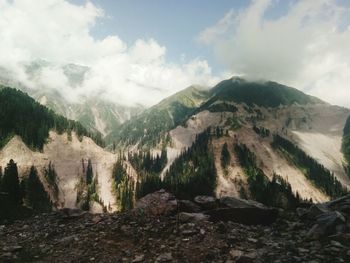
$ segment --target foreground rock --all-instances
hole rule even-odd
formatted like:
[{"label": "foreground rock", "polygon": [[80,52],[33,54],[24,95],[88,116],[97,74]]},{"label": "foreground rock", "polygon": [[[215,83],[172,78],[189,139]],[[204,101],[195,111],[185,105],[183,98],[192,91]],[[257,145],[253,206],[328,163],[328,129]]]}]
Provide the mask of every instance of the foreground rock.
[{"label": "foreground rock", "polygon": [[[213,262],[229,263],[234,262],[311,262],[315,263],[332,262],[350,262],[350,243],[349,214],[343,209],[348,199],[344,199],[335,206],[327,206],[326,210],[312,218],[306,216],[307,210],[300,216],[295,212],[282,212],[277,216],[276,221],[268,225],[248,225],[229,221],[208,221],[204,211],[196,212],[180,212],[176,214],[176,210],[169,209],[174,200],[171,196],[162,191],[146,198],[147,201],[160,199],[164,201],[161,206],[156,209],[156,213],[147,206],[142,206],[145,212],[141,216],[133,211],[127,213],[94,215],[77,211],[58,212],[36,216],[23,221],[17,221],[10,225],[0,226],[0,262],[122,262],[182,262],[186,263]],[[227,199],[216,201],[218,207],[211,211],[219,209],[257,209],[267,209],[265,207],[250,201]],[[331,231],[320,237],[310,240],[309,235],[310,230],[316,225],[326,225],[333,221]],[[153,204],[157,207],[157,203],[149,202]]]},{"label": "foreground rock", "polygon": [[216,221],[230,221],[250,225],[256,225],[258,224],[267,225],[271,224],[276,221],[278,214],[278,210],[274,208],[269,208],[260,203],[231,197],[224,197],[219,200],[221,207],[207,212],[211,220]]},{"label": "foreground rock", "polygon": [[169,193],[162,189],[156,192],[147,195],[139,200],[138,201],[134,210],[135,213],[150,216],[155,216],[155,217],[163,215],[169,215],[174,214],[176,213],[178,208],[177,201],[175,198],[175,196],[170,193]]},{"label": "foreground rock", "polygon": [[345,233],[350,232],[350,194],[341,198],[322,204],[316,204],[310,207],[305,213],[300,216],[307,219],[314,223],[313,227],[311,229],[308,234],[308,239],[316,239],[325,238],[333,235],[341,235]]}]

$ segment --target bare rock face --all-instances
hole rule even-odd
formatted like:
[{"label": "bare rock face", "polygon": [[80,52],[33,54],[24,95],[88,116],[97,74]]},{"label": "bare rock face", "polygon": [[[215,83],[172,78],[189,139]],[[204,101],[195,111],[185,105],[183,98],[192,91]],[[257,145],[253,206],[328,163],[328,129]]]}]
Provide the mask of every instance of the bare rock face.
[{"label": "bare rock face", "polygon": [[170,193],[169,193],[162,189],[156,192],[149,194],[138,200],[135,207],[134,212],[144,214],[148,216],[154,216],[171,215],[176,213],[178,207],[177,206],[177,201],[175,198],[175,196]]}]

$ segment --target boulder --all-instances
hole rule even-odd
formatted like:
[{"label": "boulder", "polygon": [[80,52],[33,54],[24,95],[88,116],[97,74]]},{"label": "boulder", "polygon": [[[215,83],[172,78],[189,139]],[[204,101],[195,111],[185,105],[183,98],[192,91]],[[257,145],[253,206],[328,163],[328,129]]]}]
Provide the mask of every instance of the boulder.
[{"label": "boulder", "polygon": [[308,235],[307,235],[309,239],[317,239],[334,234],[335,234],[338,226],[343,225],[344,225],[346,221],[343,215],[337,211],[331,211],[322,214],[317,217],[316,223],[311,229],[308,233]]},{"label": "boulder", "polygon": [[232,208],[253,208],[257,207],[264,208],[266,207],[262,204],[252,200],[248,200],[232,197],[223,197],[219,199],[219,203],[221,207]]},{"label": "boulder", "polygon": [[317,218],[319,216],[325,213],[330,212],[330,210],[326,204],[325,203],[321,203],[319,204],[315,204],[311,206],[303,216],[304,217],[313,220]]},{"label": "boulder", "polygon": [[271,224],[277,220],[278,214],[278,210],[273,208],[266,208],[253,207],[249,208],[224,208],[214,209],[205,213],[210,216],[210,220],[215,222],[219,221],[223,221],[225,222],[230,221],[243,224],[250,225],[267,225]]},{"label": "boulder", "polygon": [[196,196],[194,200],[194,202],[200,206],[203,210],[209,210],[217,208],[217,205],[216,198],[215,198],[211,196]]},{"label": "boulder", "polygon": [[158,191],[147,195],[138,200],[135,207],[133,211],[137,213],[141,213],[150,216],[163,216],[176,214],[178,209],[177,202],[174,195],[162,189]]},{"label": "boulder", "polygon": [[220,208],[215,209],[207,212],[206,214],[210,215],[210,220],[215,221],[230,221],[244,224],[249,225],[255,225],[259,224],[264,225],[268,225],[274,222],[277,218],[278,214],[278,210],[274,208],[269,208],[260,203],[254,201],[241,199],[232,197],[224,197],[219,199]]},{"label": "boulder", "polygon": [[196,204],[195,203],[188,200],[180,200],[178,201],[179,207],[179,211],[182,212],[193,213],[197,213],[201,211],[201,208]]},{"label": "boulder", "polygon": [[346,195],[346,196],[336,199],[327,203],[326,204],[329,209],[334,210],[341,212],[342,212],[343,215],[349,219],[350,219],[350,195]]}]

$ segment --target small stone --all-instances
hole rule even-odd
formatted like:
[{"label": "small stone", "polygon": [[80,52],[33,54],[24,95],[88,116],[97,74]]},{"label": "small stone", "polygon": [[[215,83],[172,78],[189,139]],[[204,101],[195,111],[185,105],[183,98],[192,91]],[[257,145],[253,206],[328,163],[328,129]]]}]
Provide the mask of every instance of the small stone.
[{"label": "small stone", "polygon": [[166,253],[159,255],[156,260],[156,262],[168,262],[172,260],[173,258],[171,253]]},{"label": "small stone", "polygon": [[332,240],[330,241],[332,242],[330,242],[332,246],[340,248],[343,248],[343,246],[340,242]]},{"label": "small stone", "polygon": [[248,238],[247,240],[252,243],[256,243],[259,241],[256,239],[252,238]]},{"label": "small stone", "polygon": [[13,246],[7,246],[3,247],[3,251],[8,252],[14,252],[18,251],[22,249],[22,246],[15,245]]},{"label": "small stone", "polygon": [[302,254],[310,253],[309,252],[309,250],[304,248],[298,248],[298,252]]},{"label": "small stone", "polygon": [[143,261],[145,257],[144,254],[139,254],[141,255],[136,255],[132,262],[134,263],[138,263]]},{"label": "small stone", "polygon": [[234,259],[239,259],[243,254],[244,253],[240,250],[236,249],[231,249],[230,252],[229,252],[233,260]]}]

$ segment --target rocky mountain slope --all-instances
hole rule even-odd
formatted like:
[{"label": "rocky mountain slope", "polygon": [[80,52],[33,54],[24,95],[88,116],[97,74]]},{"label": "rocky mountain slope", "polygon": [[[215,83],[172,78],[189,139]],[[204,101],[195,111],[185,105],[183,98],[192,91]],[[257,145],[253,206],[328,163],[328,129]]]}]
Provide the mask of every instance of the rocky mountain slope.
[{"label": "rocky mountain slope", "polygon": [[[237,182],[247,180],[244,172],[240,166],[233,150],[233,146],[238,143],[245,144],[250,150],[256,154],[258,165],[270,179],[275,173],[281,176],[291,184],[292,189],[304,198],[311,198],[315,201],[324,201],[328,199],[327,195],[305,176],[305,171],[282,152],[272,147],[273,134],[279,134],[289,140],[327,169],[335,174],[336,178],[346,187],[350,188],[350,181],[345,168],[346,164],[342,149],[343,130],[350,111],[346,108],[330,105],[315,98],[306,95],[296,90],[272,82],[260,83],[251,83],[238,78],[235,78],[221,82],[211,90],[207,100],[198,107],[187,120],[167,132],[167,140],[171,142],[167,144],[168,162],[161,176],[165,176],[166,171],[181,152],[193,143],[197,135],[209,128],[214,126],[214,135],[210,143],[214,150],[216,170],[218,174],[216,191],[217,195],[228,195],[238,196]],[[221,149],[226,142],[229,146],[231,159],[225,173],[222,168],[220,162]],[[224,131],[224,136],[216,136],[215,131],[218,128]],[[261,131],[268,131],[268,135],[261,133]]]},{"label": "rocky mountain slope", "polygon": [[[251,177],[252,171],[262,177],[266,185],[275,180],[289,192],[289,187],[294,195],[301,199],[322,202],[340,195],[350,188],[350,180],[348,176],[346,153],[347,137],[344,129],[350,110],[341,107],[330,105],[295,89],[271,82],[250,82],[238,77],[223,81],[208,91],[194,85],[170,97],[139,115],[125,122],[120,129],[114,130],[112,138],[117,138],[116,144],[119,148],[112,152],[99,146],[88,138],[70,131],[58,132],[52,129],[40,152],[34,149],[19,137],[15,136],[0,150],[0,166],[5,167],[9,160],[13,159],[17,163],[20,173],[25,175],[33,164],[37,167],[41,180],[49,192],[56,207],[81,207],[81,199],[85,200],[87,189],[84,182],[86,175],[86,167],[90,164],[94,180],[93,187],[95,192],[91,201],[91,211],[100,211],[106,209],[112,211],[121,209],[121,203],[127,203],[130,208],[138,198],[161,187],[172,189],[177,182],[166,176],[176,170],[184,182],[203,182],[203,178],[214,177],[205,182],[214,184],[203,188],[214,190],[204,194],[214,194],[218,197],[227,196],[253,198],[255,194],[253,188],[255,176]],[[55,169],[58,190],[53,191],[46,174],[50,167]],[[237,151],[237,146],[245,150],[248,157],[253,154],[248,163],[244,165]],[[195,150],[191,153],[191,149],[198,138],[205,131],[205,147],[198,142]],[[224,167],[222,163],[222,148],[227,145],[228,160]],[[284,145],[277,145],[276,135],[280,136],[285,145],[289,143],[297,148],[290,149]],[[207,167],[193,167],[199,163]],[[120,165],[114,170],[117,161]]]},{"label": "rocky mountain slope", "polygon": [[[11,225],[0,226],[0,260],[4,262],[200,262],[340,262],[348,262],[350,258],[349,196],[328,203],[299,208],[295,211],[279,211],[267,208],[255,202],[231,198],[217,199],[203,196],[195,198],[194,202],[187,200],[177,200],[170,194],[160,190],[141,199],[134,210],[126,213],[93,215],[77,210],[68,210],[37,216],[24,221],[18,221]],[[248,221],[253,218],[246,215],[252,212],[258,220],[270,219],[265,224]]]},{"label": "rocky mountain slope", "polygon": [[[13,159],[17,164],[20,175],[26,175],[33,164],[38,170],[39,175],[47,190],[50,194],[52,200],[57,208],[64,208],[62,207],[74,208],[78,206],[77,199],[78,188],[80,180],[84,177],[84,163],[86,167],[89,159],[92,163],[93,174],[98,183],[97,192],[100,199],[100,204],[92,203],[92,211],[99,212],[103,211],[101,205],[109,207],[111,211],[116,209],[116,201],[114,193],[112,193],[112,169],[117,157],[94,143],[91,138],[85,137],[80,141],[77,136],[73,133],[70,139],[65,132],[65,134],[60,135],[54,132],[50,132],[48,143],[44,145],[43,152],[33,151],[17,136],[13,137],[0,152],[0,166],[5,167],[9,160]],[[53,166],[57,175],[56,182],[59,192],[55,193],[45,176],[45,170],[48,170],[50,164]]]}]

